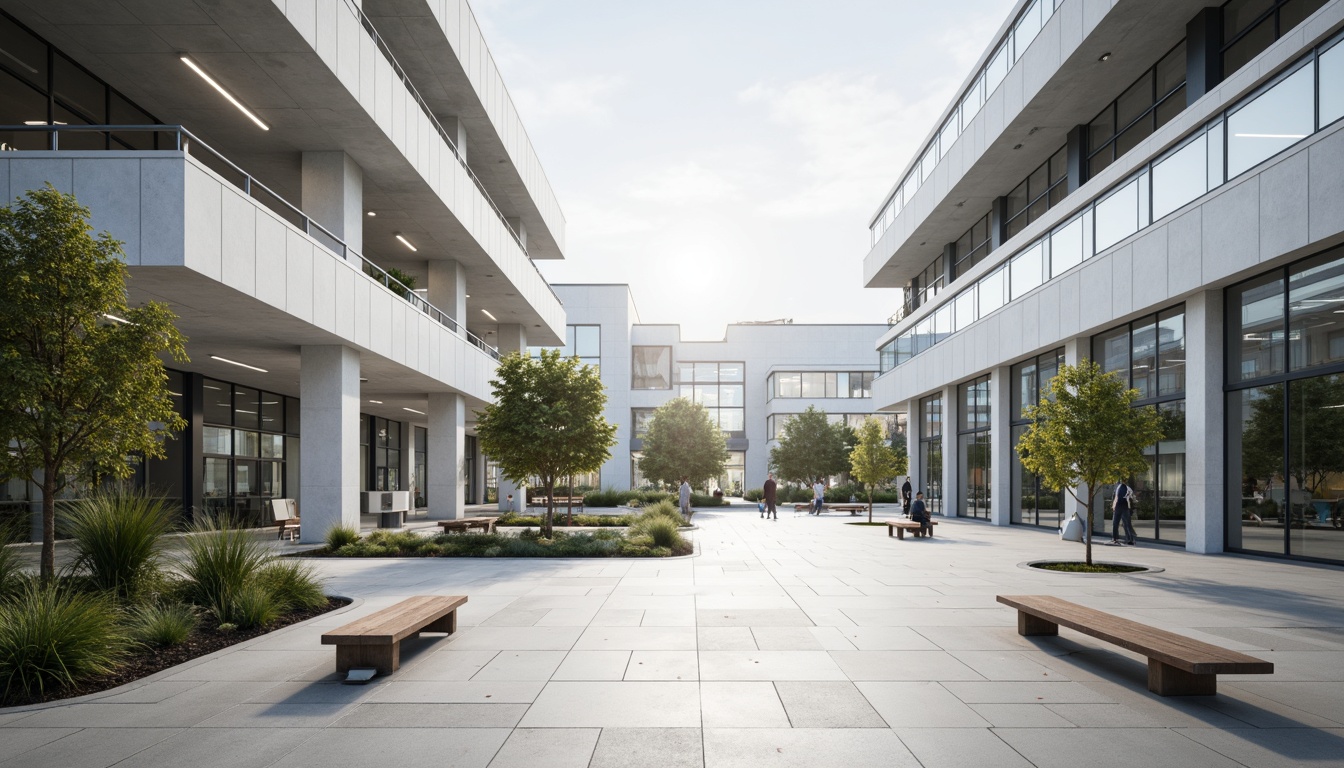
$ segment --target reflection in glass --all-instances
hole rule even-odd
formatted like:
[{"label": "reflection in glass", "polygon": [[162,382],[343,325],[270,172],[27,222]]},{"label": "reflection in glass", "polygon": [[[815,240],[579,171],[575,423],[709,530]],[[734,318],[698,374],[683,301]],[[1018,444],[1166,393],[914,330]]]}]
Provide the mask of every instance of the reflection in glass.
[{"label": "reflection in glass", "polygon": [[984,317],[1002,307],[1006,301],[1007,278],[1007,266],[998,269],[985,276],[978,282],[979,302],[979,316]]},{"label": "reflection in glass", "polygon": [[1244,381],[1284,372],[1284,288],[1281,273],[1273,273],[1247,282],[1230,290],[1228,295],[1229,317],[1228,339],[1230,363],[1229,373],[1233,381]]},{"label": "reflection in glass", "polygon": [[1096,252],[1100,253],[1138,230],[1139,210],[1138,180],[1135,179],[1095,205],[1095,230]]},{"label": "reflection in glass", "polygon": [[1344,44],[1337,44],[1328,50],[1318,56],[1319,85],[1319,126],[1323,128],[1344,116]]},{"label": "reflection in glass", "polygon": [[1304,557],[1344,559],[1344,488],[1344,440],[1339,439],[1344,432],[1344,376],[1334,375],[1289,382],[1289,434],[1287,463],[1287,477],[1290,487],[1288,553]]},{"label": "reflection in glass", "polygon": [[1227,117],[1227,166],[1229,179],[1236,176],[1311,134],[1314,128],[1314,79],[1312,66],[1304,66]]},{"label": "reflection in glass", "polygon": [[1153,315],[1133,325],[1131,337],[1131,367],[1130,386],[1139,391],[1139,399],[1145,399],[1156,396],[1157,392],[1157,326]]},{"label": "reflection in glass", "polygon": [[1039,286],[1042,282],[1043,262],[1043,245],[1039,242],[1020,254],[1009,263],[1011,286],[1011,297],[1014,301]]},{"label": "reflection in glass", "polygon": [[231,388],[229,384],[215,380],[205,379],[203,383],[203,418],[206,423],[227,425],[232,423],[232,403]]},{"label": "reflection in glass", "polygon": [[671,385],[671,346],[634,346],[632,350],[632,389],[669,389]]},{"label": "reflection in glass", "polygon": [[1344,260],[1340,260],[1340,252],[1336,250],[1321,255],[1293,269],[1289,275],[1289,314],[1290,368],[1295,370],[1344,360]]},{"label": "reflection in glass", "polygon": [[1154,165],[1152,173],[1152,188],[1153,216],[1156,221],[1205,193],[1207,180],[1207,151],[1205,135],[1201,133],[1181,148]]},{"label": "reflection in glass", "polygon": [[1083,226],[1082,218],[1078,217],[1055,232],[1051,237],[1051,277],[1057,276],[1082,263],[1083,259],[1083,246],[1082,242]]},{"label": "reflection in glass", "polygon": [[1185,332],[1184,314],[1182,309],[1164,311],[1159,317],[1157,329],[1159,347],[1158,362],[1158,395],[1163,396],[1183,393],[1185,389]]}]

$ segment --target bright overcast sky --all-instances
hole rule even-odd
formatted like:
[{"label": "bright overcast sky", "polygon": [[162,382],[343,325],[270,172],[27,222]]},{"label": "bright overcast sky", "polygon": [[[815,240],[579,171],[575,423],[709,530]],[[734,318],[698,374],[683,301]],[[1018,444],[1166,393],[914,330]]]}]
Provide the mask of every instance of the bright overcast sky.
[{"label": "bright overcast sky", "polygon": [[686,339],[720,339],[728,322],[788,317],[799,323],[882,322],[900,305],[900,289],[863,289],[861,264],[869,245],[867,222],[1013,5],[1012,0],[827,0],[473,0],[473,8],[567,218],[565,262],[538,262],[550,282],[629,282],[643,323],[680,323]]}]

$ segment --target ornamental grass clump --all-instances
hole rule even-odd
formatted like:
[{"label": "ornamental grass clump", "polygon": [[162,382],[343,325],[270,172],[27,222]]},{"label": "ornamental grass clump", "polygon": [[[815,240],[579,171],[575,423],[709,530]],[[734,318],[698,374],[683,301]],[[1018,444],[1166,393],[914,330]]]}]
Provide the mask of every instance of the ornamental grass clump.
[{"label": "ornamental grass clump", "polygon": [[192,526],[190,534],[183,539],[186,551],[178,565],[184,576],[184,591],[190,601],[207,609],[222,623],[242,623],[235,620],[234,614],[238,597],[273,558],[265,546],[252,532],[212,518],[203,518]]},{"label": "ornamental grass clump", "polygon": [[111,600],[99,595],[79,592],[61,584],[45,584],[29,579],[18,592],[0,602],[0,697],[6,700],[39,696],[55,688],[72,685],[91,677],[111,672],[124,657],[131,643],[119,621],[119,614]]},{"label": "ornamental grass clump", "polygon": [[662,516],[655,516],[641,521],[631,528],[632,539],[642,536],[648,537],[654,547],[663,547],[674,551],[684,544],[684,540],[680,533],[679,523]]},{"label": "ornamental grass clump", "polygon": [[258,571],[257,582],[270,592],[285,611],[304,610],[314,610],[327,605],[328,600],[324,590],[323,580],[317,576],[311,564],[300,560],[286,559],[276,559]]},{"label": "ornamental grass clump", "polygon": [[241,589],[232,595],[229,610],[230,622],[236,624],[239,629],[246,629],[264,626],[273,622],[285,612],[286,607],[261,581],[252,581],[243,585]]},{"label": "ornamental grass clump", "polygon": [[337,525],[328,530],[325,539],[328,549],[334,552],[344,546],[358,542],[360,539],[360,533],[358,529],[352,526],[342,525]]},{"label": "ornamental grass clump", "polygon": [[183,603],[165,603],[137,606],[128,613],[126,626],[130,636],[134,641],[150,647],[165,647],[178,645],[186,641],[199,622],[199,617],[194,607]]},{"label": "ornamental grass clump", "polygon": [[118,488],[96,492],[85,498],[72,502],[63,516],[63,531],[70,537],[75,572],[86,575],[93,587],[127,601],[141,597],[160,583],[163,536],[173,528],[175,510],[166,501],[149,497],[143,493]]}]

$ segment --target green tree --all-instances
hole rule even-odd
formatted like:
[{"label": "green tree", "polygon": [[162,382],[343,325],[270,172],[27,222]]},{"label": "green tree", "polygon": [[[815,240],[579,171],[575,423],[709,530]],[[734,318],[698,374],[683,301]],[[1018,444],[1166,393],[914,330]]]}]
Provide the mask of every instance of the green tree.
[{"label": "green tree", "polygon": [[173,407],[161,354],[179,362],[187,361],[183,338],[173,325],[175,317],[163,304],[151,302],[136,308],[128,307],[122,245],[105,232],[94,238],[88,220],[91,213],[73,198],[50,187],[31,191],[0,212],[0,353],[0,439],[10,447],[0,458],[0,472],[41,484],[43,532],[40,573],[45,580],[54,574],[55,499],[72,480],[130,476],[130,456],[163,457],[163,440],[186,426]]},{"label": "green tree", "polygon": [[[1024,469],[1037,475],[1046,487],[1063,488],[1087,509],[1086,563],[1092,565],[1092,537],[1095,499],[1103,487],[1147,470],[1148,464],[1143,450],[1159,441],[1163,433],[1162,416],[1151,408],[1133,408],[1140,392],[1125,387],[1117,375],[1103,372],[1098,363],[1083,359],[1078,366],[1063,364],[1049,385],[1049,394],[1036,405],[1027,409],[1027,415],[1033,422],[1019,441],[1017,448]],[[1080,486],[1085,489],[1086,499],[1080,494]]]},{"label": "green tree", "polygon": [[843,423],[829,423],[825,412],[811,406],[805,411],[786,420],[779,443],[770,453],[770,464],[785,481],[809,484],[818,478],[836,475],[849,469],[849,452],[857,442],[854,431]]},{"label": "green tree", "polygon": [[858,431],[858,442],[849,455],[851,473],[855,479],[864,484],[868,497],[868,522],[872,523],[873,492],[878,486],[888,483],[897,476],[906,473],[908,464],[907,459],[891,448],[884,437],[881,422],[868,417]]},{"label": "green tree", "polygon": [[580,363],[577,357],[563,358],[558,350],[543,350],[537,359],[516,353],[503,358],[491,383],[494,401],[478,414],[478,438],[482,452],[495,460],[504,476],[521,485],[534,477],[539,479],[548,500],[541,533],[547,539],[553,536],[555,486],[559,478],[598,470],[609,457],[617,429],[602,416],[607,396],[597,371]]},{"label": "green tree", "polygon": [[687,477],[692,487],[703,487],[710,478],[722,476],[728,455],[725,439],[717,424],[712,421],[706,408],[683,398],[676,398],[657,408],[650,421],[643,442],[643,455],[639,462],[639,470],[645,478],[675,487],[683,476]]}]

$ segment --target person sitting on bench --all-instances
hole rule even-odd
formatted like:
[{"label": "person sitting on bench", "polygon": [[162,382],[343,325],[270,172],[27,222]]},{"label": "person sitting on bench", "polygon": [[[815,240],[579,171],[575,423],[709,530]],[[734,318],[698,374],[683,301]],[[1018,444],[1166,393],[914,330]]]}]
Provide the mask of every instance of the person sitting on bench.
[{"label": "person sitting on bench", "polygon": [[921,527],[919,532],[923,535],[932,537],[932,526],[930,517],[925,504],[923,491],[916,493],[915,498],[911,505],[910,512],[910,519],[911,521],[920,523]]}]

